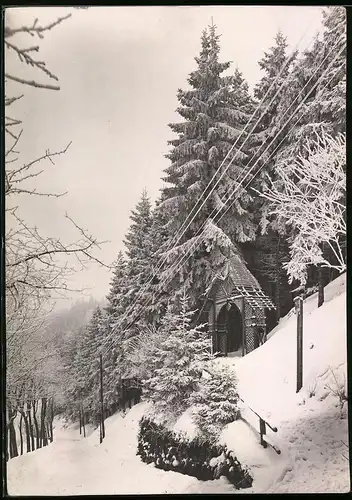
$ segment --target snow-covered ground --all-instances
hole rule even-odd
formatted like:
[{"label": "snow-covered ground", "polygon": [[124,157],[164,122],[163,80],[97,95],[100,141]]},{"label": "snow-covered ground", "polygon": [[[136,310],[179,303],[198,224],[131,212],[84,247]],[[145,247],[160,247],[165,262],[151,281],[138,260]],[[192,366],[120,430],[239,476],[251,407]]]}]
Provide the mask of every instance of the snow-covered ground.
[{"label": "snow-covered ground", "polygon": [[[350,488],[349,462],[344,456],[348,456],[348,435],[347,402],[341,412],[338,398],[333,393],[338,385],[347,387],[346,285],[345,273],[325,288],[325,305],[317,309],[317,294],[313,295],[304,301],[303,347],[303,388],[296,394],[296,314],[288,314],[271,334],[266,344],[243,358],[221,358],[218,362],[233,365],[239,380],[239,392],[243,400],[279,430],[276,434],[267,428],[267,439],[282,451],[278,456],[273,450],[258,447],[258,433],[239,420],[226,427],[221,438],[236,453],[240,461],[251,468],[254,478],[252,492],[347,492]],[[245,405],[242,411],[244,417],[255,429],[259,429],[258,419]]]},{"label": "snow-covered ground", "polygon": [[[233,450],[241,462],[249,466],[254,478],[253,488],[240,492],[348,492],[350,488],[349,463],[343,455],[348,456],[348,451],[344,443],[348,444],[347,405],[340,411],[338,398],[332,394],[337,382],[343,384],[347,380],[346,309],[345,274],[326,287],[326,303],[317,310],[317,295],[308,298],[304,305],[304,385],[300,393],[296,394],[296,317],[292,313],[282,320],[265,345],[243,358],[221,358],[217,362],[229,364],[235,369],[239,380],[239,392],[244,401],[261,414],[273,425],[278,427],[277,434],[268,429],[267,439],[281,450],[280,456],[271,448],[265,449],[259,445],[258,420],[244,405],[242,413],[247,422],[239,420],[230,424],[224,429],[221,440]],[[94,431],[86,438],[81,437],[76,426],[65,427],[56,420],[54,443],[44,448],[8,461],[8,491],[10,495],[48,495],[198,493],[235,493],[233,486],[224,479],[204,482],[178,473],[162,471],[144,463],[136,456],[138,421],[148,408],[147,403],[139,403],[124,416],[117,414],[106,420],[106,439],[99,445],[99,430]],[[189,410],[177,423],[178,430],[193,433],[191,418]]]}]

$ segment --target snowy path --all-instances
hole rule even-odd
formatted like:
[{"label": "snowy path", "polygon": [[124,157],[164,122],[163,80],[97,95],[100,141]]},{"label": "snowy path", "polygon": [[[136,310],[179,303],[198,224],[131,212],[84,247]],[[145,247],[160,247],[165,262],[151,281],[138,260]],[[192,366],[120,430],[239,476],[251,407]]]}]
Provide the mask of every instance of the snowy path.
[{"label": "snowy path", "polygon": [[137,445],[137,425],[143,411],[143,403],[133,408],[125,418],[115,415],[106,421],[106,429],[107,437],[101,446],[99,442],[99,434],[97,430],[88,438],[80,438],[78,430],[57,428],[55,434],[55,442],[44,448],[9,461],[8,466],[8,492],[12,495],[50,495],[149,494],[203,492],[235,492],[234,488],[224,479],[208,482],[202,482],[194,478],[177,473],[163,471],[143,463],[135,453]]},{"label": "snowy path", "polygon": [[[239,391],[244,400],[279,428],[276,434],[268,432],[267,437],[283,452],[278,456],[270,447],[266,450],[260,446],[258,432],[239,419],[228,425],[223,434],[224,441],[235,453],[241,463],[249,466],[254,478],[253,488],[238,491],[242,493],[279,493],[348,492],[350,488],[349,462],[343,457],[349,453],[343,442],[348,443],[347,404],[342,419],[337,400],[331,388],[344,386],[347,375],[347,355],[345,276],[341,276],[325,288],[326,303],[318,310],[315,295],[305,301],[304,334],[304,387],[296,394],[296,321],[294,316],[287,315],[267,343],[243,358],[220,358],[218,362],[233,366],[238,377]],[[78,429],[57,427],[55,433],[55,442],[48,447],[9,461],[8,466],[8,492],[13,495],[151,494],[174,493],[237,493],[224,477],[215,481],[200,482],[195,478],[172,472],[167,472],[145,464],[136,456],[138,423],[146,409],[145,402],[132,408],[125,417],[114,415],[106,421],[107,438],[99,445],[99,431],[94,431],[87,439],[80,438]],[[179,421],[181,431],[188,431],[192,428],[186,411]],[[258,418],[244,409],[242,415],[258,429]]]}]

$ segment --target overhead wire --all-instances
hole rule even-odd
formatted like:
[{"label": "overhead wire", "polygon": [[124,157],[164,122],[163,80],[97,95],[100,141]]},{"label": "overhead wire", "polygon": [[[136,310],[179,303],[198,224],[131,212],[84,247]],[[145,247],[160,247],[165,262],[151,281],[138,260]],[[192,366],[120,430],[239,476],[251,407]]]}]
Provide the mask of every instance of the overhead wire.
[{"label": "overhead wire", "polygon": [[[279,135],[289,122],[297,111],[301,108],[306,100],[310,94],[318,84],[333,63],[345,48],[343,47],[331,62],[315,84],[313,86],[294,112],[279,131],[274,138],[265,151],[261,155],[247,173],[241,181],[239,185],[236,186],[235,190],[231,193],[230,197],[226,200],[225,205],[231,199],[233,195],[239,188],[243,182],[250,173],[258,163],[264,153],[265,154],[267,152]],[[336,49],[335,45],[329,52],[316,69],[314,73],[290,106],[285,112],[284,116],[307,86],[316,74],[320,67],[325,61],[332,51]],[[183,265],[182,260],[186,257],[189,252],[194,246],[182,257],[181,256],[181,260],[177,262],[175,266],[170,270],[170,274],[174,272],[177,268]],[[213,214],[214,209],[212,213],[205,222],[201,230],[202,231],[207,223],[211,218]],[[215,216],[219,214],[223,208],[222,206],[217,212]],[[133,320],[126,329],[130,328],[134,320]],[[196,244],[199,240],[200,234],[197,239]],[[336,45],[337,46],[340,41],[339,39]],[[252,178],[250,182],[254,179]],[[250,184],[248,183],[246,187]],[[225,211],[227,212],[229,208]]]},{"label": "overhead wire", "polygon": [[[334,46],[328,53],[325,58],[324,58],[316,69],[314,73],[296,98],[291,105],[286,111],[285,114],[292,106],[302,92],[316,74],[319,69],[333,50],[337,47]],[[236,190],[240,187],[242,183],[249,174],[251,171],[259,161],[261,157],[259,157],[255,164],[251,167],[250,171],[248,172],[242,180],[240,184],[236,187],[235,191],[230,195],[230,199],[231,198]],[[175,270],[177,266],[183,265],[182,260],[185,256],[182,256],[180,261],[176,263],[176,265],[169,271],[172,272]],[[277,135],[275,137],[272,142],[264,152],[261,156],[270,148],[274,141],[281,132],[282,128]],[[203,226],[202,230],[203,229],[208,220],[213,216],[214,210],[213,211],[211,215],[210,215]],[[295,112],[302,106],[305,101],[306,98],[305,98],[298,108]],[[340,54],[343,49],[341,49],[341,50],[338,54],[333,61],[333,63]],[[290,120],[293,117],[290,117],[283,127],[284,128]],[[128,330],[131,326],[131,323],[136,320],[133,320],[126,329]],[[327,70],[320,76],[321,79]],[[327,69],[329,69],[332,63],[331,62]],[[288,59],[289,61],[292,57],[292,54]],[[339,40],[336,45],[337,46],[340,41],[341,40]],[[310,92],[313,90],[314,86],[313,87]],[[309,94],[308,93],[306,97],[307,98]],[[222,208],[218,210],[221,211],[223,207]],[[276,92],[275,96],[275,98],[277,94]],[[226,204],[228,200],[224,203]],[[120,325],[123,322],[121,321]],[[145,305],[144,308],[146,307]]]},{"label": "overhead wire", "polygon": [[[247,123],[223,160],[210,181],[199,197],[196,203],[179,229],[176,234],[169,243],[167,248],[163,253],[167,253],[176,240],[176,244],[178,243],[213,192],[241,150],[261,120],[265,115],[267,111],[281,90],[286,80],[284,80],[259,118],[243,143],[224,170],[214,186],[207,196],[186,227],[180,235],[179,234],[185,224],[193,211],[223,166],[232,151],[236,146],[239,140],[246,130],[255,115],[261,107],[266,98],[280,77],[286,67],[292,59],[302,41],[306,36],[309,26],[309,24],[306,29],[290,54],[285,60],[274,80],[271,83],[261,101],[252,114]],[[153,272],[149,281],[143,285],[141,289],[137,294],[133,302],[128,308],[121,319],[118,324],[120,324],[136,306],[138,299],[152,282],[156,272],[160,271],[168,259],[165,257],[160,259],[161,263],[157,264],[157,269]],[[112,336],[117,332],[113,327],[111,334]]]}]

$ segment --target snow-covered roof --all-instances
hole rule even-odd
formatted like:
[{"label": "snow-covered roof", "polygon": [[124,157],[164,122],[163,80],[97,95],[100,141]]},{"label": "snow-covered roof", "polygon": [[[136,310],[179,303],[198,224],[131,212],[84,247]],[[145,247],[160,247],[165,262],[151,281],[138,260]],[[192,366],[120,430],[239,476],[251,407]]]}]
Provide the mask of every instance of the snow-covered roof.
[{"label": "snow-covered roof", "polygon": [[225,280],[229,276],[233,283],[236,287],[240,286],[245,287],[253,287],[256,289],[261,289],[260,284],[252,274],[247,267],[244,260],[238,255],[234,253],[229,259],[226,263],[223,270],[222,275]]},{"label": "snow-covered roof", "polygon": [[208,297],[212,295],[211,289],[215,287],[217,283],[222,283],[229,280],[231,283],[232,290],[231,295],[237,294],[245,297],[248,303],[252,306],[260,309],[265,308],[273,309],[275,307],[271,300],[263,291],[258,281],[248,269],[244,260],[239,254],[233,254],[226,262],[220,273],[217,273],[211,283]]}]

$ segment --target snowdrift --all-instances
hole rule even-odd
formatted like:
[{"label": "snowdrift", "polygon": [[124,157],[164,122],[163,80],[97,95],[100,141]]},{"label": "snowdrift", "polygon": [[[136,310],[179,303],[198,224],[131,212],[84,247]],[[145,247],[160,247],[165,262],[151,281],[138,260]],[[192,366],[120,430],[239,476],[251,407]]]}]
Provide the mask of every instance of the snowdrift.
[{"label": "snowdrift", "polygon": [[[318,310],[316,294],[310,297],[304,303],[303,363],[304,387],[296,395],[296,316],[290,312],[271,334],[267,343],[243,358],[221,358],[216,362],[229,364],[236,372],[239,382],[239,392],[243,400],[272,424],[278,427],[277,434],[268,430],[267,439],[281,450],[280,456],[271,448],[264,449],[259,443],[258,420],[244,404],[242,413],[247,422],[239,420],[226,426],[220,440],[234,451],[241,463],[250,467],[254,480],[252,489],[236,491],[224,478],[203,482],[191,477],[173,472],[167,472],[145,464],[136,456],[138,425],[140,418],[148,412],[149,404],[141,403],[129,410],[126,415],[116,414],[106,420],[106,438],[100,446],[98,428],[85,439],[80,436],[77,426],[64,427],[57,422],[53,444],[39,450],[11,460],[7,464],[9,494],[14,495],[75,495],[188,493],[319,492],[347,492],[350,488],[349,474],[348,451],[344,443],[348,444],[347,404],[341,412],[338,399],[333,393],[347,378],[346,309],[345,274],[325,288],[326,303]],[[176,424],[175,429],[194,437],[196,430],[189,409]]]},{"label": "snowdrift", "polygon": [[[350,490],[349,463],[343,455],[348,456],[348,449],[344,443],[348,444],[347,403],[340,410],[340,401],[335,393],[347,387],[346,293],[345,273],[325,288],[326,301],[321,308],[317,309],[317,293],[304,301],[303,344],[303,388],[296,394],[296,316],[292,311],[285,317],[271,334],[266,344],[242,358],[219,358],[218,363],[227,364],[235,370],[239,381],[239,394],[246,404],[242,406],[241,412],[246,422],[241,420],[229,424],[222,433],[221,442],[234,451],[241,463],[249,466],[254,477],[252,492],[346,492]],[[278,456],[272,448],[265,449],[259,445],[259,419],[249,410],[247,404],[251,407],[272,425],[279,429],[276,434],[267,429],[267,439],[282,451]]]}]

